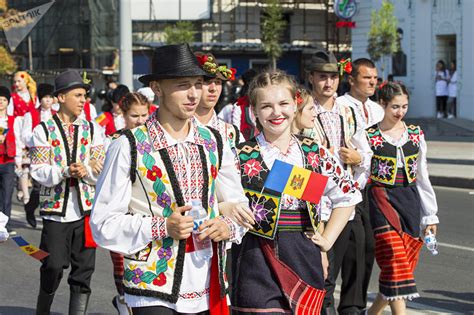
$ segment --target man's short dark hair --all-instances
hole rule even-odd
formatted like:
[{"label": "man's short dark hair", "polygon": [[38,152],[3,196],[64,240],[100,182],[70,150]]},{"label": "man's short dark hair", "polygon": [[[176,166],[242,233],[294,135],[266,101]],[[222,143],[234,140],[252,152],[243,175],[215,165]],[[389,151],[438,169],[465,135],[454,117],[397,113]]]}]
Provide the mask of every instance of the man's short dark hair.
[{"label": "man's short dark hair", "polygon": [[359,58],[352,62],[352,69],[351,76],[355,78],[359,73],[359,71],[360,67],[364,66],[372,69],[376,68],[376,67],[373,61],[369,59],[365,58]]}]

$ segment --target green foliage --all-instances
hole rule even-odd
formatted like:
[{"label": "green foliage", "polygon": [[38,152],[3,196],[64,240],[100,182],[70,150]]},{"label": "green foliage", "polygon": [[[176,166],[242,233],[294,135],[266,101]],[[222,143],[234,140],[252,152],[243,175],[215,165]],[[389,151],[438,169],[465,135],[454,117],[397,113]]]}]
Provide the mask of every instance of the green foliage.
[{"label": "green foliage", "polygon": [[173,25],[166,26],[164,30],[164,40],[166,44],[190,43],[194,41],[194,36],[196,32],[193,23],[188,21],[180,21]]},{"label": "green foliage", "polygon": [[16,71],[17,67],[17,65],[15,61],[5,47],[1,46],[0,47],[0,75],[7,74],[11,74]]},{"label": "green foliage", "polygon": [[268,55],[272,62],[272,67],[276,69],[276,61],[282,54],[282,48],[280,44],[280,39],[285,28],[287,23],[283,18],[283,11],[281,6],[278,0],[266,0],[267,6],[263,9],[262,33],[262,43],[264,52]]},{"label": "green foliage", "polygon": [[379,11],[373,11],[371,18],[371,26],[369,35],[367,51],[373,61],[379,61],[384,56],[393,54],[398,51],[398,36],[397,32],[398,24],[398,19],[393,15],[394,7],[392,3],[387,0],[384,0]]}]

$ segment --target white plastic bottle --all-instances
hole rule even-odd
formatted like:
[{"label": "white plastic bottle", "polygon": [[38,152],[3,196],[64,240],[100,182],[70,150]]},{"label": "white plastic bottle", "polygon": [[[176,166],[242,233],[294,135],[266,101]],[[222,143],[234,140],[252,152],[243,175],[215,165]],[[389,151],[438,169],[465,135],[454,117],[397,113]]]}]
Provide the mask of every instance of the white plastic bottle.
[{"label": "white plastic bottle", "polygon": [[437,255],[438,253],[438,246],[436,238],[434,234],[430,230],[427,235],[426,234],[424,240],[427,248],[432,254],[433,255]]},{"label": "white plastic bottle", "polygon": [[212,245],[212,241],[208,236],[204,240],[200,240],[199,236],[202,232],[198,231],[199,226],[207,219],[207,211],[204,209],[200,200],[191,200],[192,209],[188,213],[189,216],[193,217],[194,223],[193,232],[192,234],[196,257],[202,260],[206,260],[211,258],[213,254]]}]

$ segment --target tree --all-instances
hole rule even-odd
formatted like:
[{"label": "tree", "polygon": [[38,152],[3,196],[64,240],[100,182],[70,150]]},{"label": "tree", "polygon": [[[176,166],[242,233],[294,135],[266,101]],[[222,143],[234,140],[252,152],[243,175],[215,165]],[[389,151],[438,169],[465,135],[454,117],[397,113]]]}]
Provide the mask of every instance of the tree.
[{"label": "tree", "polygon": [[194,37],[196,32],[194,26],[191,22],[187,21],[180,21],[175,24],[166,26],[164,30],[164,40],[166,44],[170,44],[189,43],[194,41]]},{"label": "tree", "polygon": [[15,61],[6,49],[5,47],[1,46],[0,47],[0,75],[6,74],[10,74],[16,71],[17,67],[17,65]]},{"label": "tree", "polygon": [[371,26],[369,35],[367,51],[373,61],[381,61],[382,78],[385,78],[386,57],[391,56],[398,51],[399,47],[398,35],[397,31],[398,25],[398,19],[393,15],[394,7],[392,3],[387,0],[383,0],[382,5],[379,11],[372,11],[371,22]]},{"label": "tree", "polygon": [[282,54],[282,48],[280,44],[280,39],[285,28],[287,23],[283,18],[283,11],[281,6],[278,0],[266,0],[266,6],[263,11],[262,36],[262,43],[263,49],[270,59],[272,68],[275,69],[277,60]]}]

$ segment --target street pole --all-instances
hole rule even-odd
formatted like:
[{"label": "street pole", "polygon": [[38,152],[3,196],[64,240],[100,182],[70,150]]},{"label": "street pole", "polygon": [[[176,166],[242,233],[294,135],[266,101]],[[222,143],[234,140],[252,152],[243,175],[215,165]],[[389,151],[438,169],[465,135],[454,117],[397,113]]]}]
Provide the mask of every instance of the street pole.
[{"label": "street pole", "polygon": [[133,88],[133,68],[132,45],[132,31],[131,8],[131,0],[120,0],[120,22],[119,20],[120,28],[120,65],[119,82],[127,86],[132,90]]},{"label": "street pole", "polygon": [[33,59],[32,46],[32,42],[31,35],[29,35],[28,38],[28,46],[29,64],[29,71],[33,71]]}]

